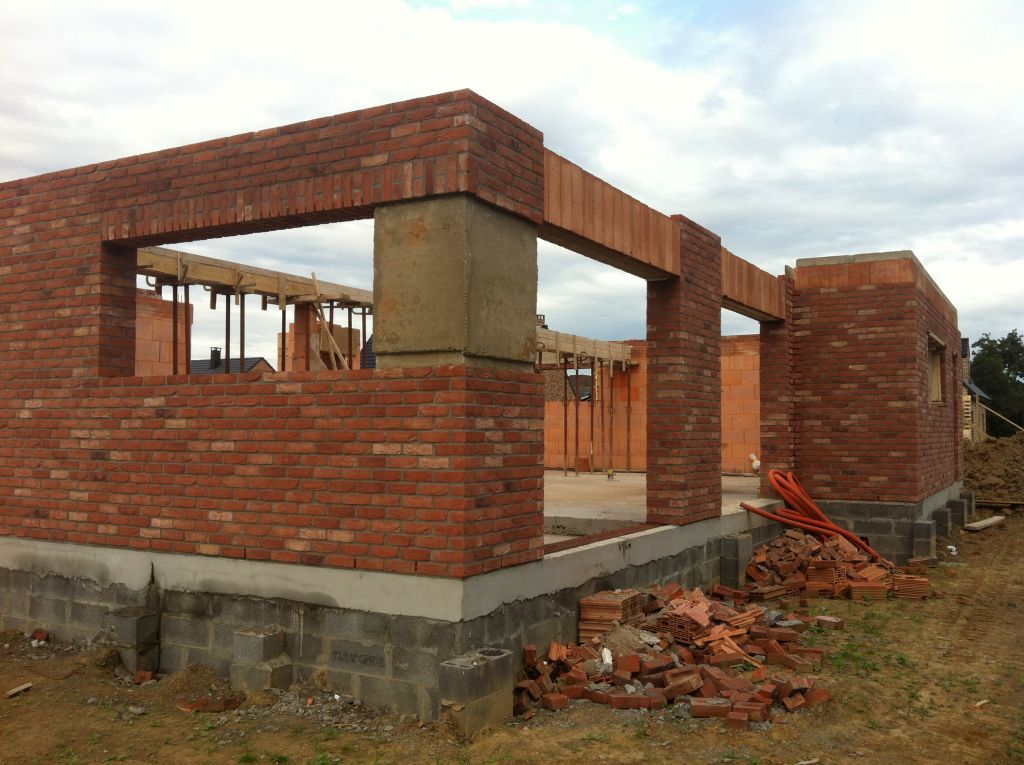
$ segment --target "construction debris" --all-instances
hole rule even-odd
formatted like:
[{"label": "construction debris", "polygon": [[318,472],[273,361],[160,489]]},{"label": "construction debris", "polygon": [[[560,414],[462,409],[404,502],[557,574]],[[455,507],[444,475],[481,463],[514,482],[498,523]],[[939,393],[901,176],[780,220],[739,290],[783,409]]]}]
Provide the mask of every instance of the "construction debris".
[{"label": "construction debris", "polygon": [[[538,703],[550,711],[566,708],[576,698],[621,709],[661,709],[670,704],[687,704],[692,717],[721,717],[728,727],[746,728],[749,722],[766,722],[773,718],[773,707],[791,712],[828,701],[832,696],[811,673],[819,667],[826,651],[799,645],[800,634],[814,623],[808,615],[775,611],[753,605],[740,604],[729,598],[729,588],[714,588],[715,600],[698,589],[686,590],[676,583],[639,590],[629,589],[600,592],[581,601],[580,644],[553,642],[543,654],[533,645],[525,646],[523,676],[515,686],[514,713],[526,717]],[[842,630],[842,619],[826,620],[821,626]],[[739,670],[752,670],[750,677],[740,676]]]},{"label": "construction debris", "polygon": [[901,598],[923,598],[929,595],[929,581],[922,575],[924,567],[934,561],[926,558],[913,559],[901,568],[873,561],[871,556],[842,537],[837,536],[823,541],[798,529],[791,528],[771,542],[755,549],[746,571],[750,583],[742,590],[727,589],[727,594],[739,602],[770,600],[788,594],[827,597],[847,597],[857,600],[886,600],[890,592]]}]

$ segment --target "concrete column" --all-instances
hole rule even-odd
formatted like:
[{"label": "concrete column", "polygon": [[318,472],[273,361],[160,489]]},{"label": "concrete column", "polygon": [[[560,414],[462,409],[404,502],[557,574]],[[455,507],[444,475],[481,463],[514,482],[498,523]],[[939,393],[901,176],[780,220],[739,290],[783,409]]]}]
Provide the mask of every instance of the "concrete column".
[{"label": "concrete column", "polygon": [[768,473],[771,468],[793,469],[795,458],[793,418],[794,397],[793,392],[793,326],[792,322],[793,280],[791,272],[787,267],[787,273],[779,278],[785,292],[786,321],[760,322],[760,453],[761,496],[774,496],[768,479]]},{"label": "concrete column", "polygon": [[537,275],[536,225],[489,206],[466,194],[380,206],[375,210],[374,261],[374,347],[379,368],[458,365],[470,365],[531,371],[535,350]]},{"label": "concrete column", "polygon": [[721,514],[721,245],[718,236],[681,216],[674,216],[681,229],[681,277],[648,283],[648,315],[647,520],[652,523],[685,524]]}]

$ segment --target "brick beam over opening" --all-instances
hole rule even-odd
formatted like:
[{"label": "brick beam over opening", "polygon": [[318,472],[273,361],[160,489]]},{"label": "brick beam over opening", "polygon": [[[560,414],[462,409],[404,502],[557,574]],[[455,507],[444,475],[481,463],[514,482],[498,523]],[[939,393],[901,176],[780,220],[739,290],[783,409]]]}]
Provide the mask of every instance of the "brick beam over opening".
[{"label": "brick beam over opening", "polygon": [[776,277],[737,256],[723,247],[721,257],[723,306],[731,310],[759,321],[771,321],[784,320],[786,316],[786,298],[783,283]]},{"label": "brick beam over opening", "polygon": [[376,205],[462,191],[539,224],[542,216],[542,133],[469,90],[460,90],[117,160],[58,174],[74,176],[70,185],[89,184],[92,193],[85,196],[103,202],[102,238],[139,245],[160,244],[370,217]]},{"label": "brick beam over opening", "polygon": [[645,279],[665,279],[679,274],[679,229],[670,218],[653,209],[549,150],[544,150],[544,213],[539,235],[544,239]]}]

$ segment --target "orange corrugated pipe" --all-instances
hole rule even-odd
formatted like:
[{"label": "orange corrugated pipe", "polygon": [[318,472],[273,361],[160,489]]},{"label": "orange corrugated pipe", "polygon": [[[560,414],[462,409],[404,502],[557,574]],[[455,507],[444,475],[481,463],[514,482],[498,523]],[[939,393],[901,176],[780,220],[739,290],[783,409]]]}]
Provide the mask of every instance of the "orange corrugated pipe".
[{"label": "orange corrugated pipe", "polygon": [[768,511],[754,507],[746,503],[740,503],[743,509],[774,521],[799,528],[825,538],[838,535],[846,539],[875,560],[888,565],[892,565],[858,536],[832,522],[814,501],[792,471],[786,473],[777,469],[771,469],[768,474],[770,483],[783,499],[787,506],[776,512]]}]

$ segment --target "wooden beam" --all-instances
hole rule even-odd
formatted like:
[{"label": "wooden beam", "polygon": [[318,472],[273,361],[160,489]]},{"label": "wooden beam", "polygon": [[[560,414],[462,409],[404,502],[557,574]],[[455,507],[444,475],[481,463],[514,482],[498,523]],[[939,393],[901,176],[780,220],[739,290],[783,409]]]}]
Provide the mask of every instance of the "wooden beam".
[{"label": "wooden beam", "polygon": [[137,272],[169,284],[202,284],[221,291],[261,295],[274,302],[283,300],[288,303],[334,301],[346,304],[372,307],[373,292],[357,288],[208,257],[161,247],[139,248]]},{"label": "wooden beam", "polygon": [[631,346],[622,342],[597,340],[568,333],[563,333],[538,327],[536,337],[540,363],[544,366],[558,364],[561,357],[585,359],[594,358],[598,361],[619,363],[625,366],[631,363]]}]

